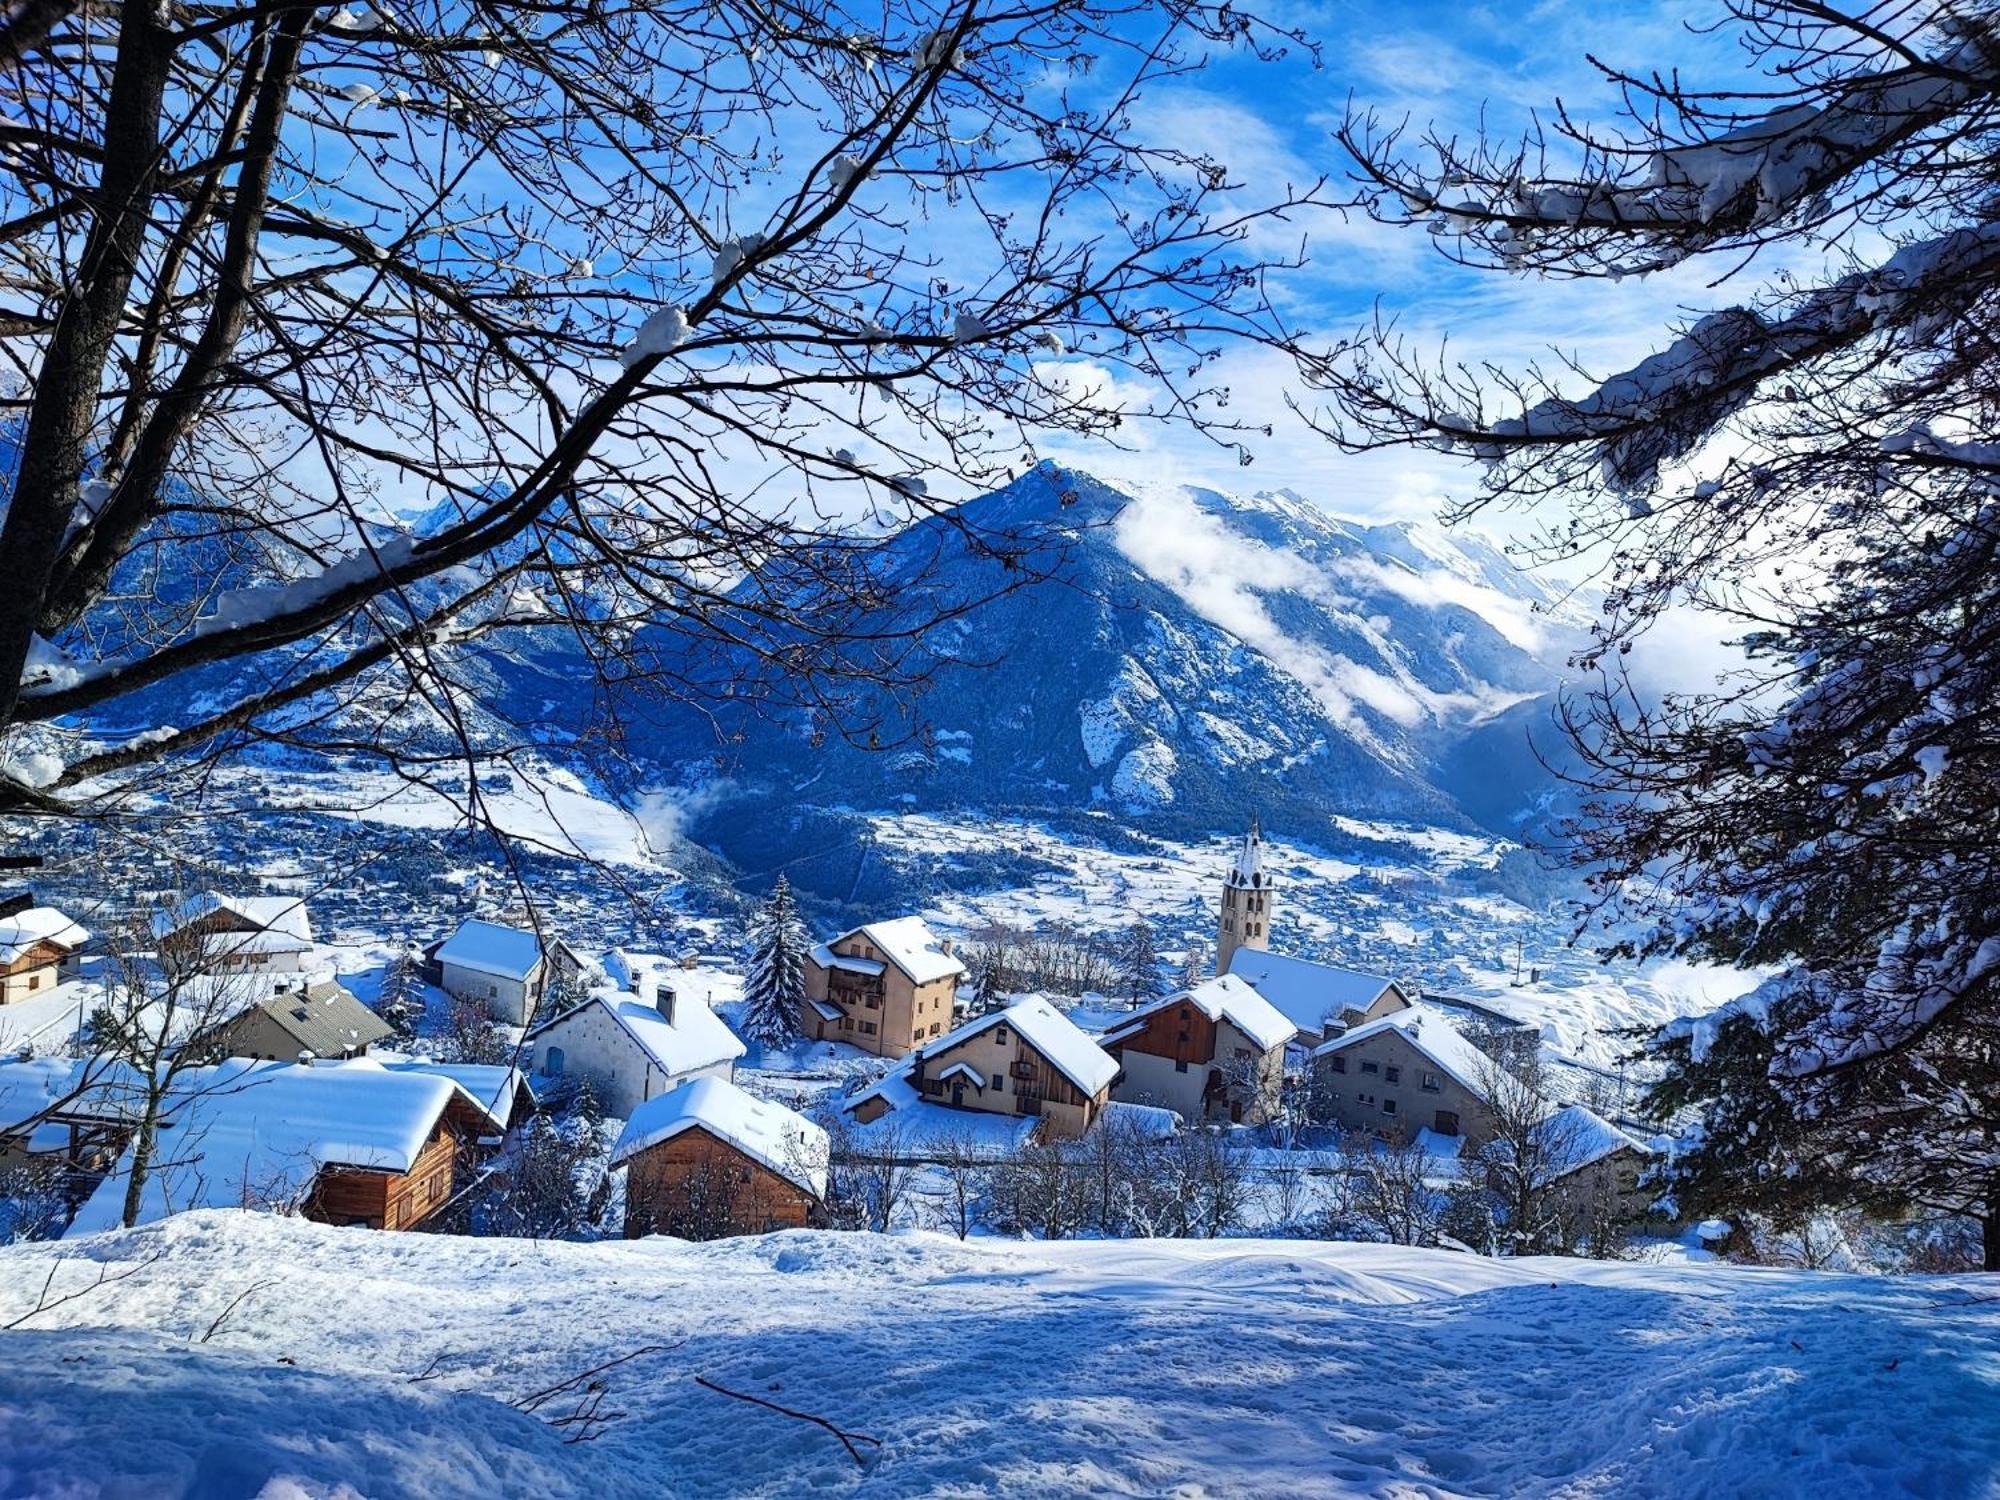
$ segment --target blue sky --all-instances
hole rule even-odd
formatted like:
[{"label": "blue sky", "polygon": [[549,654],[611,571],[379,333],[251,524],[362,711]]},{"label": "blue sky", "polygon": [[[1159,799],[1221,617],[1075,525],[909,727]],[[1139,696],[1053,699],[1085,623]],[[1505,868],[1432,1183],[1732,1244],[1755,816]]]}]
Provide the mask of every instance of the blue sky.
[{"label": "blue sky", "polygon": [[[1610,124],[1618,113],[1618,96],[1587,59],[1593,55],[1630,70],[1687,67],[1705,80],[1747,81],[1747,60],[1731,38],[1690,30],[1721,15],[1720,4],[1653,4],[1563,0],[1531,6],[1372,5],[1343,2],[1286,4],[1272,15],[1309,31],[1322,43],[1324,66],[1316,72],[1302,56],[1274,65],[1218,58],[1205,73],[1157,92],[1149,104],[1179,144],[1210,149],[1246,186],[1246,195],[1347,168],[1332,133],[1350,99],[1385,118],[1467,135],[1486,127],[1510,138],[1559,99],[1575,117]],[[1425,231],[1324,214],[1307,227],[1309,264],[1280,287],[1288,310],[1304,326],[1330,339],[1366,324],[1379,306],[1424,345],[1448,342],[1457,355],[1515,366],[1562,351],[1598,372],[1619,369],[1659,345],[1675,316],[1731,296],[1705,283],[1714,268],[1620,284],[1535,281],[1456,268],[1434,249]],[[1251,443],[1256,462],[1247,469],[1188,433],[1141,433],[1137,453],[1057,445],[1059,456],[1107,476],[1200,480],[1225,489],[1294,488],[1334,512],[1403,518],[1435,514],[1447,497],[1472,490],[1476,471],[1443,455],[1401,452],[1346,458],[1288,414],[1282,396],[1296,384],[1276,357],[1246,356],[1226,361],[1235,410],[1267,413],[1275,435]]]}]

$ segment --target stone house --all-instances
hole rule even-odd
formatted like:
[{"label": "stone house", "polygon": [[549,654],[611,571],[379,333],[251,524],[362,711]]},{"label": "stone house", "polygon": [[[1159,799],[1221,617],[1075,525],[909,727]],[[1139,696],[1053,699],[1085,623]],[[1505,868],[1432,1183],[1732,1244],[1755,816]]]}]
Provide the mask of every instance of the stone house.
[{"label": "stone house", "polygon": [[467,919],[437,948],[431,958],[439,986],[455,998],[484,1004],[495,1021],[515,1025],[528,1025],[540,1005],[547,987],[549,966],[541,942],[534,933],[479,919]]},{"label": "stone house", "polygon": [[1327,1121],[1347,1130],[1390,1136],[1424,1132],[1462,1140],[1467,1150],[1477,1150],[1493,1133],[1487,1082],[1495,1065],[1434,1007],[1415,1005],[1344,1032],[1316,1048],[1310,1057],[1315,1108]]},{"label": "stone house", "polygon": [[1227,974],[1147,1005],[1104,1035],[1100,1043],[1122,1068],[1112,1096],[1121,1102],[1167,1107],[1187,1122],[1220,1121],[1260,1124],[1277,1112],[1281,1098],[1286,1048],[1297,1032],[1293,1022],[1237,976]]},{"label": "stone house", "polygon": [[801,1019],[803,1033],[811,1039],[843,1041],[880,1056],[899,1058],[951,1028],[958,981],[968,972],[948,940],[937,937],[919,917],[908,917],[860,926],[810,950],[805,966],[806,1000]]},{"label": "stone house", "polygon": [[1300,1044],[1311,1047],[1353,1029],[1409,1008],[1413,1002],[1408,992],[1388,977],[1244,947],[1236,950],[1225,972],[1242,980],[1294,1022]]},{"label": "stone house", "polygon": [[366,1055],[371,1046],[393,1035],[392,1028],[335,981],[327,980],[293,985],[281,982],[271,994],[190,1040],[189,1044],[217,1057],[263,1058],[286,1061],[351,1058]]},{"label": "stone house", "polygon": [[830,1145],[825,1129],[782,1105],[753,1097],[726,1079],[704,1076],[643,1102],[629,1117],[611,1154],[611,1166],[626,1170],[624,1234],[630,1239],[657,1232],[698,1239],[803,1227],[822,1221]]},{"label": "stone house", "polygon": [[524,1045],[530,1071],[543,1081],[536,1091],[560,1090],[569,1080],[587,1080],[603,1110],[609,1115],[629,1119],[643,1103],[700,1077],[729,1080],[745,1045],[700,997],[680,997],[669,980],[654,978],[650,1004],[629,992],[601,988],[583,1002],[544,1020],[527,1033]]}]

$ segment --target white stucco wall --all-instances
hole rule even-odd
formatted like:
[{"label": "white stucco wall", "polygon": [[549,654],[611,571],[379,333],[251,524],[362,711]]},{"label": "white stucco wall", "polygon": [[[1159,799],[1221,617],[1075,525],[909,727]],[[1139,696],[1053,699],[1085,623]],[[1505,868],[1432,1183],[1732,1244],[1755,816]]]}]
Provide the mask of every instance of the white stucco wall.
[{"label": "white stucco wall", "polygon": [[672,1075],[655,1062],[601,1006],[587,1005],[560,1018],[534,1037],[529,1066],[532,1072],[554,1077],[549,1065],[551,1049],[562,1050],[561,1076],[587,1078],[605,1114],[627,1118],[641,1102],[701,1076],[732,1079],[734,1063],[728,1060]]}]

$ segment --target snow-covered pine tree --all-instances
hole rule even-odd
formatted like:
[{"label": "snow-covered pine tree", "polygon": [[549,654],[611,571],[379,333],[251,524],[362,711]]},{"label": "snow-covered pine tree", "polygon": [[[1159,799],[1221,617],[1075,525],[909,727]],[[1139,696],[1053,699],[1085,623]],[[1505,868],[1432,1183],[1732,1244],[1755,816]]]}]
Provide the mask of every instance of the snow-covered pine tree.
[{"label": "snow-covered pine tree", "polygon": [[421,981],[418,974],[418,952],[413,946],[402,942],[386,966],[378,995],[377,1010],[382,1020],[391,1027],[399,1041],[413,1041],[426,1012],[426,1004]]},{"label": "snow-covered pine tree", "polygon": [[[1470,454],[1488,464],[1482,488],[1456,511],[1559,505],[1528,551],[1539,562],[1591,556],[1609,562],[1609,598],[1582,665],[1596,673],[1564,707],[1588,811],[1567,830],[1596,891],[1593,914],[1614,951],[1776,966],[1777,977],[1700,1032],[1670,1029],[1656,1043],[1669,1072],[1657,1099],[1699,1112],[1705,1123],[1686,1187],[1711,1204],[1780,1197],[1779,1206],[1952,1203],[1984,1223],[1986,1265],[2000,1270],[2000,927],[2000,448],[1994,392],[2000,389],[2000,5],[1952,0],[1868,9],[1760,0],[1718,8],[1767,77],[1694,90],[1679,72],[1611,75],[1631,107],[1620,129],[1569,123],[1512,142],[1435,132],[1416,148],[1359,114],[1342,128],[1383,219],[1427,223],[1454,260],[1548,279],[1550,297],[1577,297],[1584,282],[1710,265],[1730,270],[1783,253],[1785,274],[1670,332],[1660,351],[1607,378],[1573,366],[1508,370],[1441,361],[1380,331],[1363,336],[1322,371],[1339,409],[1329,425],[1350,450],[1410,442]],[[1627,656],[1662,616],[1691,608],[1713,614],[1745,650],[1741,668],[1677,693],[1652,689]]]},{"label": "snow-covered pine tree", "polygon": [[1197,940],[1191,941],[1178,971],[1176,981],[1177,988],[1183,990],[1193,989],[1208,977],[1209,956],[1206,944]]},{"label": "snow-covered pine tree", "polygon": [[805,1001],[804,967],[808,938],[787,878],[782,873],[751,926],[753,948],[746,979],[742,1026],[747,1038],[766,1046],[784,1045],[800,1035],[800,1009]]},{"label": "snow-covered pine tree", "polygon": [[1136,1007],[1158,997],[1164,990],[1160,969],[1160,960],[1151,925],[1143,919],[1136,917],[1121,936],[1116,952],[1117,980],[1120,995]]}]

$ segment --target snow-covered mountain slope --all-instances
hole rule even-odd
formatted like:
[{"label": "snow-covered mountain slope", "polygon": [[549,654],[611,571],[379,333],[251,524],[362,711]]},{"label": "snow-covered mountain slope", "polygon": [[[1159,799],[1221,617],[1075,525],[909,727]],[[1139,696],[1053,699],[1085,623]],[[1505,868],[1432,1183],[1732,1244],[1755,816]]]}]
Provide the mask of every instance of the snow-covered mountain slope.
[{"label": "snow-covered mountain slope", "polygon": [[[1468,826],[1467,800],[1487,810],[1527,801],[1526,788],[1490,786],[1489,767],[1454,763],[1453,752],[1473,731],[1551,692],[1580,619],[1576,606],[1547,584],[1519,573],[1484,540],[1412,525],[1364,526],[1339,520],[1292,493],[1237,497],[1177,486],[1128,494],[1077,472],[1045,467],[959,510],[971,536],[931,521],[888,541],[878,566],[888,604],[870,625],[885,633],[937,609],[966,611],[930,634],[914,664],[932,679],[897,743],[854,746],[803,715],[763,714],[751,702],[634,737],[634,748],[674,767],[681,784],[699,790],[698,834],[756,869],[789,862],[836,838],[824,816],[848,808],[970,809],[1038,815],[1102,811],[1162,833],[1205,833],[1238,825],[1253,809],[1309,839],[1333,815],[1386,816]],[[1011,580],[972,540],[983,533],[1045,537],[1049,574],[989,598]]]},{"label": "snow-covered mountain slope", "polygon": [[[53,1296],[117,1277],[0,1337],[0,1494],[414,1497],[740,1495],[1680,1496],[1967,1495],[1988,1493],[2000,1468],[2000,1308],[1972,1278],[1887,1278],[1543,1259],[1499,1260],[1386,1246],[1250,1240],[1051,1243],[797,1232],[700,1245],[664,1240],[580,1245],[391,1234],[216,1210],[83,1242],[0,1249],[0,1324],[29,1310],[54,1268]],[[825,1428],[700,1386],[696,1378],[861,1433],[859,1465]],[[533,1396],[602,1366],[598,1398],[582,1384],[525,1412]],[[602,1425],[552,1425],[599,1398]]]}]

